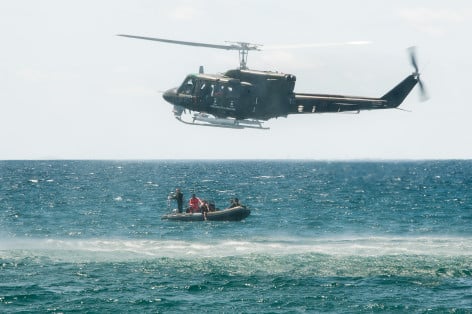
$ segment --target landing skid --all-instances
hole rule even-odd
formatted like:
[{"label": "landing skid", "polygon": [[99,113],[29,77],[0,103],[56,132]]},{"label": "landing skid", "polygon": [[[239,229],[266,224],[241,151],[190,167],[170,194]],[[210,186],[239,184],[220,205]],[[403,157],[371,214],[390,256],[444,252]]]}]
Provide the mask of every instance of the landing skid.
[{"label": "landing skid", "polygon": [[185,119],[182,115],[175,115],[175,118],[179,121],[185,124],[201,126],[219,127],[224,128],[242,129],[246,128],[259,129],[266,130],[270,128],[266,127],[262,127],[262,122],[258,120],[246,119],[242,120],[231,118],[218,118],[211,115],[197,112],[192,114],[190,118]]}]

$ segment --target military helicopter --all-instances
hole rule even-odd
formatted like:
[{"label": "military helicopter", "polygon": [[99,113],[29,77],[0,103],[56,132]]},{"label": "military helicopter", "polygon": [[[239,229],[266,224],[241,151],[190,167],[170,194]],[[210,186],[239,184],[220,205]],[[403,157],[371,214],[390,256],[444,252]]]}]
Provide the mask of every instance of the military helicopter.
[{"label": "military helicopter", "polygon": [[249,70],[247,66],[248,51],[260,50],[261,45],[244,42],[232,42],[222,45],[157,38],[120,34],[118,36],[175,44],[238,51],[239,55],[239,68],[226,71],[224,74],[205,74],[201,65],[198,74],[189,74],[180,86],[164,91],[163,98],[174,106],[173,112],[176,119],[184,123],[195,125],[231,128],[248,128],[267,129],[262,123],[272,118],[285,117],[291,114],[326,113],[351,112],[358,113],[363,110],[372,110],[397,108],[403,101],[414,87],[418,83],[422,96],[426,98],[425,88],[420,78],[414,46],[410,48],[410,59],[415,71],[380,98],[322,94],[295,93],[294,89],[296,81],[295,75],[268,71]]}]

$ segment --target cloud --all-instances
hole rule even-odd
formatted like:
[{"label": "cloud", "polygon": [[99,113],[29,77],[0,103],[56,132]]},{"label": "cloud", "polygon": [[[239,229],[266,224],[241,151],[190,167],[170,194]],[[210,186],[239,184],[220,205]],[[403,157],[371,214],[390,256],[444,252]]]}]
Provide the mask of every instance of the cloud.
[{"label": "cloud", "polygon": [[48,68],[43,66],[39,67],[34,66],[32,67],[23,67],[14,69],[11,71],[12,77],[18,81],[16,82],[41,83],[52,83],[63,82],[72,80],[76,79],[80,79],[80,75],[77,71],[69,69],[65,70],[60,70]]},{"label": "cloud", "polygon": [[126,87],[123,87],[109,88],[106,90],[107,94],[111,95],[120,96],[153,96],[159,95],[162,91],[158,91],[155,89],[150,87],[138,86],[130,86]]},{"label": "cloud", "polygon": [[56,77],[51,72],[47,72],[32,68],[22,68],[17,70],[15,74],[18,79],[25,81],[30,81],[35,82],[54,79]]},{"label": "cloud", "polygon": [[358,40],[358,41],[336,42],[313,43],[295,44],[290,45],[268,46],[263,46],[264,51],[265,50],[275,50],[294,49],[309,48],[334,47],[338,46],[357,45],[365,45],[372,44],[372,42],[370,41],[362,40]]},{"label": "cloud", "polygon": [[414,8],[408,9],[401,10],[399,14],[401,18],[405,20],[420,31],[434,37],[441,37],[454,30],[450,29],[461,25],[470,19],[471,12],[469,10],[461,11],[445,8],[438,9],[430,8]]},{"label": "cloud", "polygon": [[172,10],[171,16],[173,19],[183,21],[188,21],[196,19],[200,14],[200,13],[196,8],[191,6],[192,5],[179,5]]}]

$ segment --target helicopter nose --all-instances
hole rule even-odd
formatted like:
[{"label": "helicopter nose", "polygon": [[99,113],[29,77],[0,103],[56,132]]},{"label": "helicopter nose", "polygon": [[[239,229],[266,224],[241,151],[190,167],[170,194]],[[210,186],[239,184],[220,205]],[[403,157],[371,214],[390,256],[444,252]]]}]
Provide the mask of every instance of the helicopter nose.
[{"label": "helicopter nose", "polygon": [[164,92],[163,97],[166,101],[172,104],[174,103],[177,93],[177,88],[173,88]]}]

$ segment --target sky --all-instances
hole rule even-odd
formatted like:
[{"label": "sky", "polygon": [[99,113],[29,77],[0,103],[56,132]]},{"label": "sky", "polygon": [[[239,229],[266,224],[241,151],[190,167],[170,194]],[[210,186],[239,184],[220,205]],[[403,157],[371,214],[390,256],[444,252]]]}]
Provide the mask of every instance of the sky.
[{"label": "sky", "polygon": [[[285,1],[253,0],[227,1],[207,0],[137,1],[105,0],[100,1],[24,0],[0,1],[0,159],[286,159],[341,160],[472,159],[472,103],[469,96],[472,68],[470,31],[472,27],[472,4],[469,0],[321,1],[301,0]],[[316,114],[273,119],[264,124],[271,130],[227,129],[184,125],[173,118],[172,106],[163,100],[162,91],[180,85],[187,74],[197,72],[201,64],[207,73],[221,73],[238,66],[238,52],[176,45],[119,37],[115,34],[126,34],[219,44],[229,40],[262,44],[262,51],[249,52],[248,65],[250,69],[280,71],[298,76],[294,92],[323,93],[380,97],[413,71],[407,52],[408,47],[415,46],[422,79],[431,98],[421,103],[418,87],[414,89],[398,110],[363,111],[359,114]],[[365,45],[310,47],[295,49],[268,49],[272,46],[297,45],[317,43],[340,43],[349,41],[369,41]]]}]

